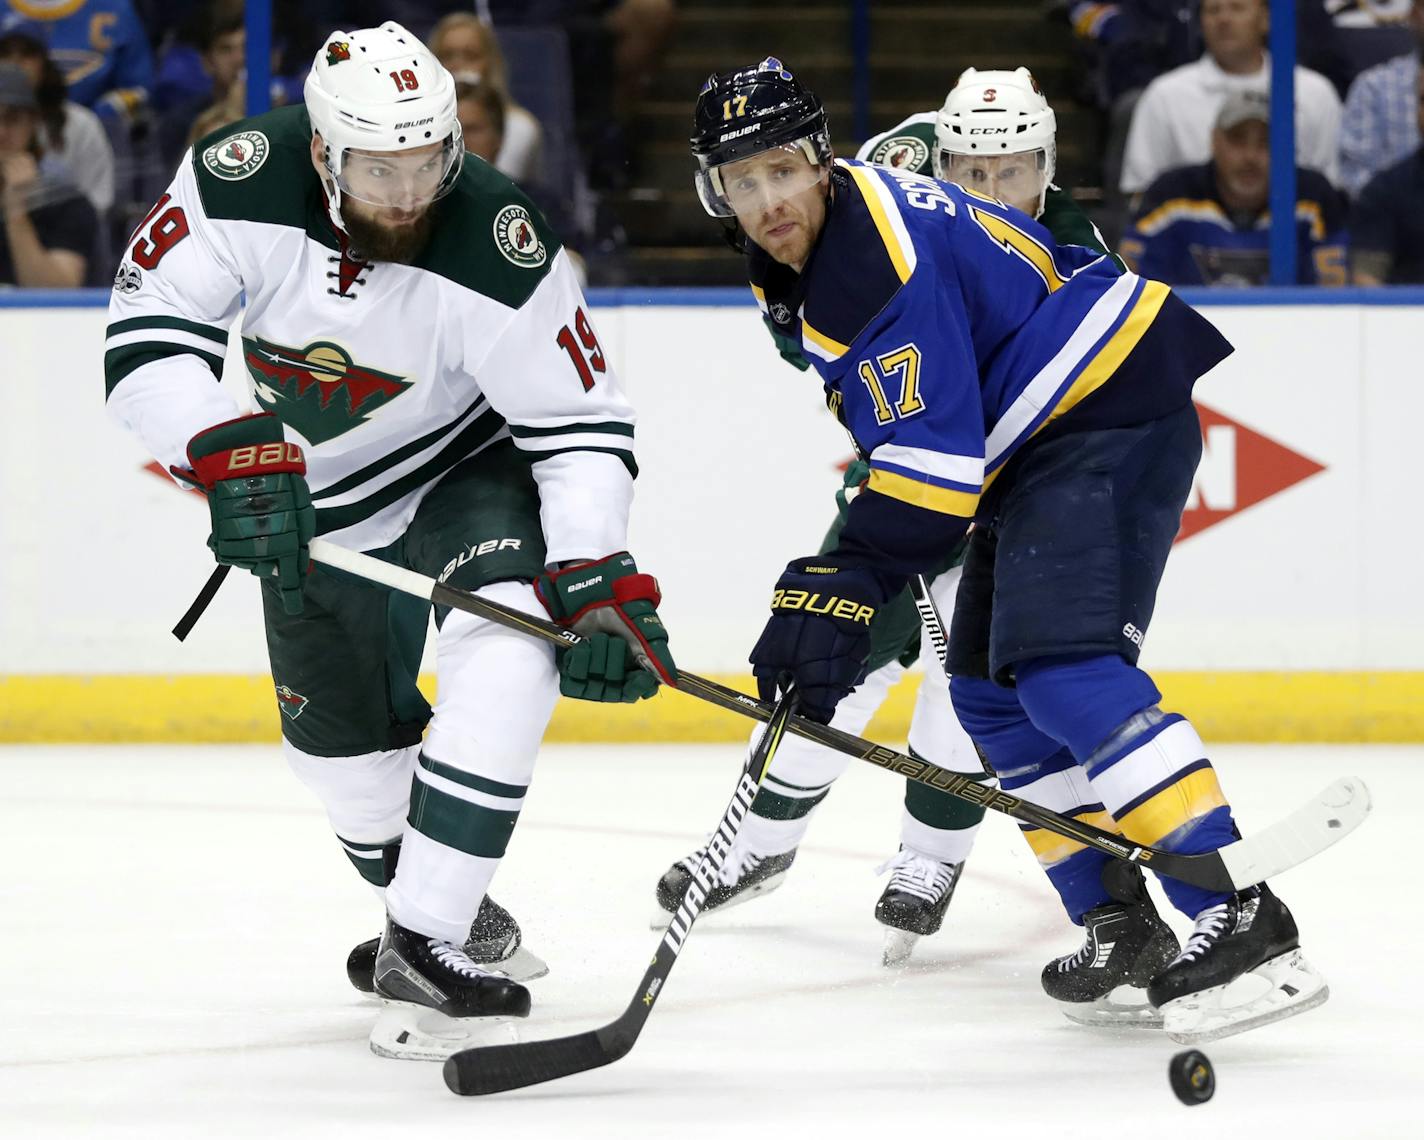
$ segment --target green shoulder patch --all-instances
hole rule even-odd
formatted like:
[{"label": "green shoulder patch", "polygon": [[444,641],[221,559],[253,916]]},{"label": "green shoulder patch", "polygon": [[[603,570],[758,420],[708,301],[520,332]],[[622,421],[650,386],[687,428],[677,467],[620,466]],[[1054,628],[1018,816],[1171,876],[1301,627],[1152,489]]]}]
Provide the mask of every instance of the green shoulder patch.
[{"label": "green shoulder patch", "polygon": [[454,189],[438,203],[439,215],[431,239],[415,266],[440,275],[457,284],[515,309],[522,305],[544,279],[561,244],[535,205],[513,182],[480,159],[468,155]]},{"label": "green shoulder patch", "polygon": [[869,161],[874,164],[916,173],[928,173],[930,168],[931,144],[916,134],[896,134],[880,142],[870,154]]},{"label": "green shoulder patch", "polygon": [[200,139],[193,148],[193,161],[203,207],[211,219],[269,222],[306,230],[312,210],[324,209],[320,183],[310,157],[311,125],[304,107],[292,105],[242,120]]}]

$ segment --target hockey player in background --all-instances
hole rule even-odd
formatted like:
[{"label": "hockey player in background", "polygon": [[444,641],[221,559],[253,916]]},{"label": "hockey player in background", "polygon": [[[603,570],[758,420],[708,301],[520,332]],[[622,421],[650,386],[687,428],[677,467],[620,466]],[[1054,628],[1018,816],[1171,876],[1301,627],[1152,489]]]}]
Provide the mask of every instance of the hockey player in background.
[{"label": "hockey player in background", "polygon": [[[1039,220],[1059,244],[1076,244],[1109,256],[1121,268],[1095,227],[1066,191],[1055,184],[1057,119],[1029,69],[982,71],[970,68],[961,74],[939,110],[917,113],[862,145],[857,160],[953,182],[1004,202]],[[939,931],[985,809],[907,779],[899,851],[883,867],[891,876],[875,907],[875,918],[887,927],[883,962],[891,966],[905,962],[918,938]],[[892,688],[918,656],[925,670],[910,723],[909,753],[952,771],[981,776],[983,767],[951,706],[948,682],[919,616],[908,588],[879,608],[872,626],[866,679],[837,705],[832,725],[860,736]],[[736,904],[775,889],[784,880],[813,813],[850,761],[845,755],[794,736],[784,740],[705,909]],[[1129,993],[1064,1004],[1074,1020],[1107,1023],[1160,1021],[1145,999],[1146,976],[1139,972]],[[945,553],[942,572],[926,575],[929,591],[941,616],[952,612],[966,544],[962,540]],[[703,850],[699,849],[673,866],[657,885],[662,911],[674,910]],[[849,505],[846,493],[868,480],[869,467],[859,459],[848,469],[839,515],[822,545],[822,554],[836,547]],[[784,359],[802,371],[811,367],[798,342],[777,332],[763,295],[757,296],[765,321]],[[1022,824],[1028,842],[1049,868],[1062,856],[1054,836]],[[1045,776],[1037,792],[1072,779],[1067,772]],[[1164,932],[1161,945],[1175,954],[1176,941]]]},{"label": "hockey player in background", "polygon": [[[347,855],[385,901],[384,935],[352,952],[351,981],[395,1005],[373,1033],[372,1047],[393,1056],[431,1056],[459,1046],[482,1019],[527,1016],[531,995],[512,977],[518,926],[486,896],[525,799],[539,743],[559,693],[599,701],[636,701],[677,676],[657,612],[658,590],[624,549],[632,491],[634,414],[608,366],[565,253],[523,193],[482,161],[464,156],[452,77],[414,36],[392,23],[330,35],[306,80],[305,103],[243,121],[199,142],[131,240],[112,296],[105,363],[108,410],[168,468],[206,491],[216,559],[258,574],[286,759],[320,800]],[[430,606],[309,563],[307,544],[315,534],[581,630],[589,643],[559,657],[535,640],[460,612],[436,612],[438,701],[433,712],[415,686]],[[218,384],[228,332],[244,303],[241,349],[256,410],[248,413]]]},{"label": "hockey player in background", "polygon": [[[1235,839],[1236,826],[1203,745],[1184,717],[1161,712],[1154,683],[1136,664],[1159,582],[1202,447],[1191,387],[1231,351],[1218,332],[1163,285],[1123,272],[1100,252],[1055,242],[1031,217],[995,200],[917,175],[833,159],[822,104],[776,59],[711,77],[697,100],[693,144],[700,196],[708,212],[743,231],[751,282],[781,334],[801,343],[871,471],[833,550],[791,562],[775,586],[770,618],[750,657],[764,699],[787,671],[794,677],[804,714],[824,722],[863,678],[874,614],[962,539],[974,521],[950,633],[951,696],[959,719],[1007,788],[1141,842],[1189,854],[1215,849]],[[1044,969],[1044,985],[1058,1001],[1093,1001],[1104,981],[1153,970],[1146,992],[1169,1032],[1190,1037],[1225,1035],[1307,1010],[1326,999],[1325,981],[1303,958],[1291,913],[1265,885],[1227,895],[1163,877],[1169,900],[1195,923],[1180,954],[1164,953],[1165,928],[1136,883],[1105,855],[1054,835],[1049,878],[1086,933],[1083,947]]]}]

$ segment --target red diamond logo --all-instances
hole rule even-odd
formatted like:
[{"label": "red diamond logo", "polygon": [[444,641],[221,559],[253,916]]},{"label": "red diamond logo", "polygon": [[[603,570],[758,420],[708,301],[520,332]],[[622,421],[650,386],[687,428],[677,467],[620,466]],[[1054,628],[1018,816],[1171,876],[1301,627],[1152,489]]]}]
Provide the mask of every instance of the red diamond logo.
[{"label": "red diamond logo", "polygon": [[1291,449],[1200,403],[1197,407],[1203,434],[1203,454],[1177,537],[1178,543],[1327,469]]}]

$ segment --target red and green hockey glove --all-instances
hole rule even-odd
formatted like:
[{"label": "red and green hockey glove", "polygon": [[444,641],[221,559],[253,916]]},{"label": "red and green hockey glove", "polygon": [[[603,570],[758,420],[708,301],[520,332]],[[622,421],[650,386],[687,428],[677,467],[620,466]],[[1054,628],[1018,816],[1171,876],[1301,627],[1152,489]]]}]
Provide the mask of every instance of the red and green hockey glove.
[{"label": "red and green hockey glove", "polygon": [[[301,614],[303,579],[309,564],[308,546],[315,532],[315,515],[305,477],[306,463],[300,446],[284,441],[281,422],[275,415],[265,413],[246,416],[210,427],[194,436],[187,449],[193,476],[206,492],[212,528],[208,543],[218,562],[249,570],[257,576],[274,581],[287,614]],[[189,480],[187,474],[174,469],[174,474]]]},{"label": "red and green hockey glove", "polygon": [[555,621],[584,636],[584,642],[560,653],[560,690],[565,696],[592,701],[630,703],[653,696],[659,683],[677,684],[677,669],[668,648],[668,635],[655,609],[662,599],[655,578],[639,572],[630,553],[621,552],[596,561],[540,574],[534,583],[537,596]]}]

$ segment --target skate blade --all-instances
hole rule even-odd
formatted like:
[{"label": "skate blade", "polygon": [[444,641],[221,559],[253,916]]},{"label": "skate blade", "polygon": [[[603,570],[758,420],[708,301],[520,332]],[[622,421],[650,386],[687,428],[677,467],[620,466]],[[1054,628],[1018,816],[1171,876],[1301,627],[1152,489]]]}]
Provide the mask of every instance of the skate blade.
[{"label": "skate blade", "polygon": [[[699,919],[724,913],[755,898],[772,892],[782,884],[789,870],[771,876],[754,886],[738,894],[728,901],[714,908],[704,908],[699,915]],[[649,922],[650,929],[663,929],[671,922],[673,915],[658,905]]]},{"label": "skate blade", "polygon": [[442,1061],[460,1050],[479,1046],[517,1043],[519,1038],[513,1018],[501,1016],[473,1018],[451,1018],[435,1010],[410,1003],[386,1001],[371,1031],[368,1045],[375,1055],[398,1060]]},{"label": "skate blade", "polygon": [[1199,1044],[1235,1035],[1306,1012],[1324,1003],[1329,995],[1328,985],[1297,949],[1270,960],[1229,983],[1167,1002],[1162,1008],[1165,1029],[1170,1039],[1183,1044]]},{"label": "skate blade", "polygon": [[1145,989],[1121,984],[1104,997],[1091,1002],[1054,1001],[1066,1018],[1076,1024],[1095,1028],[1160,1029],[1164,1027],[1163,1014],[1148,1003]]},{"label": "skate blade", "polygon": [[496,961],[481,961],[476,963],[482,970],[492,973],[501,974],[514,981],[521,983],[546,976],[550,971],[546,962],[521,945],[507,958]]},{"label": "skate blade", "polygon": [[881,961],[885,968],[895,968],[905,965],[910,959],[913,949],[920,939],[920,934],[895,928],[886,928]]}]

